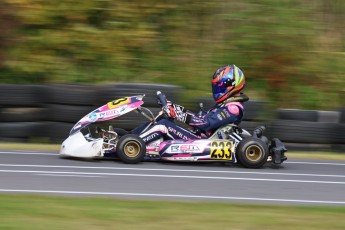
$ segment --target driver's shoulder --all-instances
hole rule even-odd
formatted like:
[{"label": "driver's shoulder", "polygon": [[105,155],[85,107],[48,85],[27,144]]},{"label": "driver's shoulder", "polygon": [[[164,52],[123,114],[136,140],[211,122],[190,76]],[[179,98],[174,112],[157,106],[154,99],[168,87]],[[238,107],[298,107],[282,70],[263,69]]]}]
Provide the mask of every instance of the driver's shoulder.
[{"label": "driver's shoulder", "polygon": [[229,102],[225,103],[221,106],[229,109],[235,108],[235,107],[240,109],[243,110],[244,110],[244,107],[243,102]]}]

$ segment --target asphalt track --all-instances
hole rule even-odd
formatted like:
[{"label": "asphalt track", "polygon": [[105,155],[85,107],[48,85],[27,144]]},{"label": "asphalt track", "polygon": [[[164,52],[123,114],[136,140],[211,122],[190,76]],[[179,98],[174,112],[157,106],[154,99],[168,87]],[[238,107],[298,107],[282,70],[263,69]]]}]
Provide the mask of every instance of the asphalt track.
[{"label": "asphalt track", "polygon": [[215,163],[183,163],[161,162],[145,162],[135,165],[130,165],[109,159],[103,160],[84,160],[60,158],[57,153],[51,152],[18,151],[0,150],[0,193],[28,193],[51,194],[67,196],[86,196],[123,197],[133,199],[186,200],[193,200],[225,202],[241,202],[274,204],[323,205],[345,205],[345,161],[327,161],[291,159],[279,166],[266,165],[261,169],[245,169],[233,164]]}]

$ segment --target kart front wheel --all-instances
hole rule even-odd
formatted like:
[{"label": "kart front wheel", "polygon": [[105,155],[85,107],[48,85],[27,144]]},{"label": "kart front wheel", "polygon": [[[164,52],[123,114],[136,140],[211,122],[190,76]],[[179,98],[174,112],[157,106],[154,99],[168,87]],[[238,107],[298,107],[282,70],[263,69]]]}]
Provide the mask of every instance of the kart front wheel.
[{"label": "kart front wheel", "polygon": [[129,135],[125,135],[120,138],[117,144],[117,154],[120,159],[125,163],[130,164],[134,164],[138,163],[143,160],[144,157],[146,153],[146,147],[145,143],[139,136],[132,134],[127,134]]},{"label": "kart front wheel", "polygon": [[262,140],[258,138],[252,137],[246,137],[241,141],[237,147],[236,154],[237,159],[239,163],[243,166],[247,168],[260,168],[267,162],[268,154],[268,147],[266,143]]}]

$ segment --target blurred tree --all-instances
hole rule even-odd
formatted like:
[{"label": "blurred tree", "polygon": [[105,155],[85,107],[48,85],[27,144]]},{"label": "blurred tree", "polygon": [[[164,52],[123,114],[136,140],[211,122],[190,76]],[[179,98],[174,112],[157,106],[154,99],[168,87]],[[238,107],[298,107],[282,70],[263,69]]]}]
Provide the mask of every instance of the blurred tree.
[{"label": "blurred tree", "polygon": [[[89,0],[2,0],[4,10],[0,12],[0,21],[8,20],[0,25],[4,27],[0,39],[1,53],[2,58],[1,81],[19,83],[60,81],[94,83],[112,81],[170,83],[184,86],[192,96],[210,94],[210,79],[213,73],[219,66],[234,63],[244,70],[247,79],[247,90],[252,97],[269,100],[274,106],[312,109],[335,107],[342,102],[337,93],[345,90],[344,71],[345,28],[344,30],[345,1],[337,0],[260,0],[246,0],[242,1],[228,0],[182,0],[178,1],[170,0]],[[328,103],[322,103],[325,97],[331,98]],[[17,41],[10,46],[8,41]],[[18,17],[20,24],[13,19]]]},{"label": "blurred tree", "polygon": [[12,5],[7,3],[8,2],[1,2],[0,7],[0,32],[1,30],[0,37],[0,69],[4,68],[4,63],[6,58],[6,52],[9,47],[14,43],[17,38],[17,33],[16,35],[15,30],[19,25],[19,19],[18,21],[15,15],[15,9]]}]

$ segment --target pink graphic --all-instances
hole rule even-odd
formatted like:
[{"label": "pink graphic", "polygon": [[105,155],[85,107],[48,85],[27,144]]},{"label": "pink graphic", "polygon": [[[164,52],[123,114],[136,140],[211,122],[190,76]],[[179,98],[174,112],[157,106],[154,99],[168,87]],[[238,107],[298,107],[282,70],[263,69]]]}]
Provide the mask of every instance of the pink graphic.
[{"label": "pink graphic", "polygon": [[243,107],[240,103],[236,102],[230,102],[232,103],[228,103],[227,106],[227,107],[230,112],[231,113],[236,115],[240,114],[238,113],[240,112],[238,107],[242,108],[243,110]]},{"label": "pink graphic", "polygon": [[161,152],[161,150],[169,143],[165,142],[162,142],[159,147],[159,152]]},{"label": "pink graphic", "polygon": [[72,129],[70,133],[73,133],[90,124],[96,122],[110,120],[116,118],[129,112],[135,109],[136,109],[144,103],[142,100],[143,96],[139,95],[137,96],[127,97],[116,100],[108,103],[91,112],[82,118]]}]

